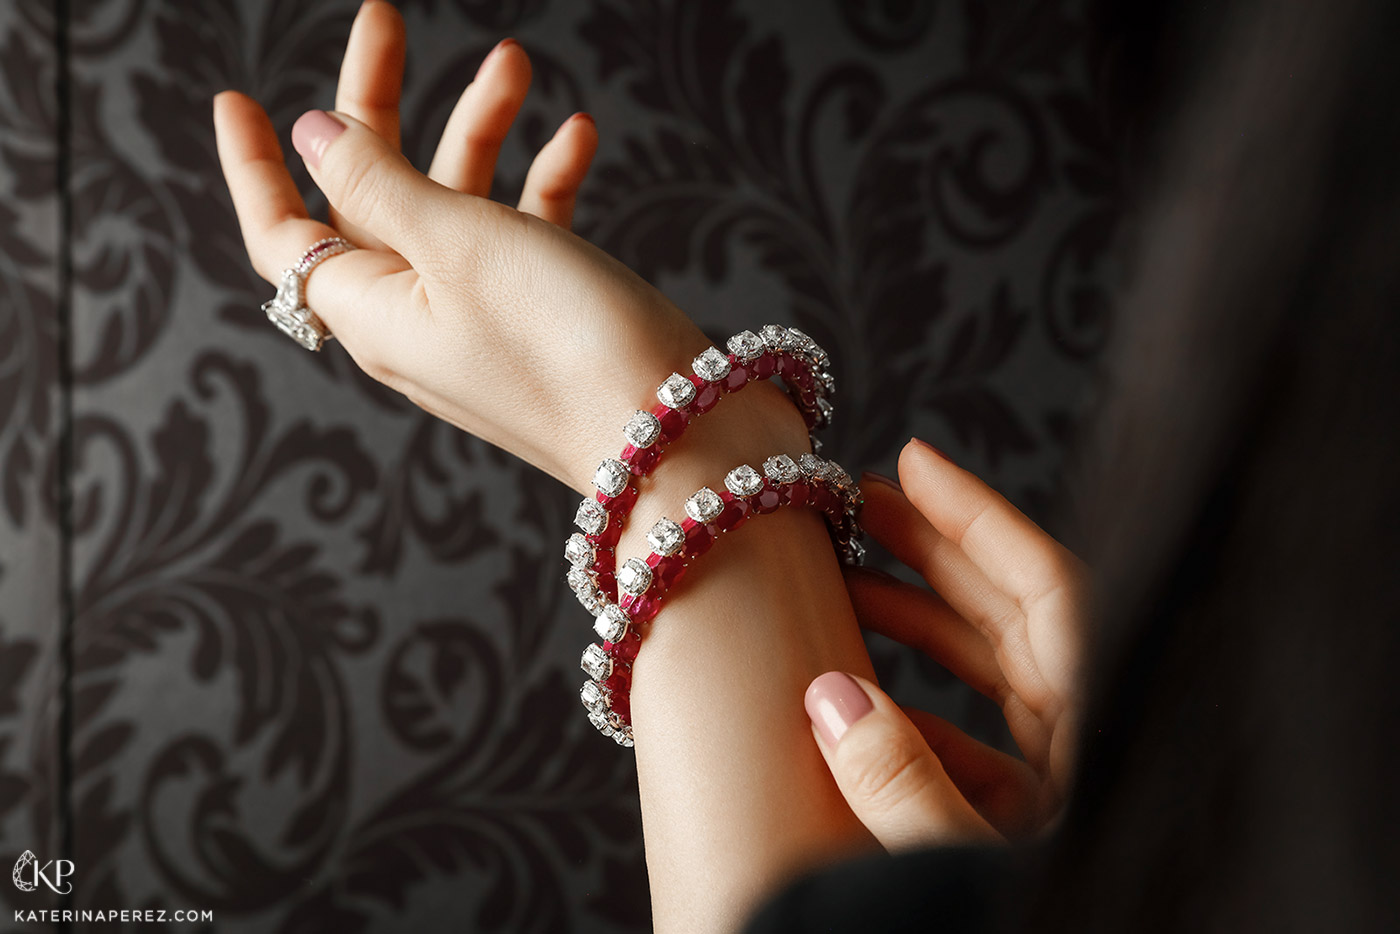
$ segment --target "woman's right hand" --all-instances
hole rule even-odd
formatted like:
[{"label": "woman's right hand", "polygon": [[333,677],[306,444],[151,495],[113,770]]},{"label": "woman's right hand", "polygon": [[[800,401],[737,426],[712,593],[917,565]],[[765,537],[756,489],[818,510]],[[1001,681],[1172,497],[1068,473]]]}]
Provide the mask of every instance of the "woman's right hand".
[{"label": "woman's right hand", "polygon": [[[233,91],[215,98],[215,124],[221,161],[251,260],[258,274],[274,285],[309,245],[324,237],[341,236],[362,248],[327,259],[308,279],[306,301],[367,374],[403,394],[424,409],[531,462],[579,491],[590,490],[593,467],[622,446],[619,429],[633,409],[654,405],[653,389],[674,370],[682,370],[710,342],[689,318],[639,276],[568,230],[574,198],[596,147],[596,129],[584,114],[570,118],[536,157],[517,209],[488,199],[497,153],[527,91],[531,66],[521,46],[507,39],[490,54],[452,113],[428,174],[415,170],[397,148],[404,28],[392,4],[371,0],[357,15],[343,64],[334,116],[313,110],[297,121],[292,140],[332,208],[329,225],[311,219],[286,167],[274,130],[259,104]],[[745,391],[745,409],[773,414],[781,444],[806,443],[800,418],[771,385]]]}]

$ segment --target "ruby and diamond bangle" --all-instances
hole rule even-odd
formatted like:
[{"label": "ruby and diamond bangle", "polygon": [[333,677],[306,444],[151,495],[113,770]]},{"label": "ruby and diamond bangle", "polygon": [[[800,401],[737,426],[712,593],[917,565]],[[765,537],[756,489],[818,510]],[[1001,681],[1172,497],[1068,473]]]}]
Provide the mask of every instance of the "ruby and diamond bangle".
[{"label": "ruby and diamond bangle", "polygon": [[[727,340],[728,355],[712,346],[692,360],[693,377],[674,372],[657,388],[658,405],[649,410],[637,410],[622,429],[626,444],[617,458],[605,458],[594,473],[595,497],[581,501],[574,519],[579,530],[566,543],[566,557],[572,566],[567,582],[584,607],[596,616],[606,603],[617,601],[615,546],[639,493],[635,480],[651,474],[669,445],[681,437],[691,420],[715,407],[725,394],[736,392],[749,383],[777,376],[783,380],[808,429],[813,451],[820,451],[820,443],[811,433],[829,424],[834,411],[828,397],[834,392],[834,380],[829,371],[830,357],[814,340],[799,330],[770,324],[756,332],[745,330]],[[593,557],[586,563],[578,559],[586,553]]]},{"label": "ruby and diamond bangle", "polygon": [[[666,517],[656,521],[646,538],[653,551],[646,559],[630,558],[617,572],[617,584],[624,597],[618,602],[604,601],[593,626],[604,643],[590,644],[581,657],[581,668],[590,677],[579,694],[593,726],[625,747],[634,745],[630,716],[631,665],[636,656],[646,629],[658,612],[668,591],[680,581],[689,567],[712,547],[721,534],[736,529],[751,517],[771,513],[784,506],[810,506],[824,514],[839,556],[847,564],[860,564],[864,553],[859,541],[862,535],[857,518],[862,499],[858,486],[841,466],[812,454],[803,454],[796,460],[781,454],[764,461],[762,474],[745,463],[727,473],[722,494],[703,486],[685,501],[686,518],[680,524]],[[570,572],[571,584],[576,570],[587,575],[587,554],[574,554],[579,561]]]}]

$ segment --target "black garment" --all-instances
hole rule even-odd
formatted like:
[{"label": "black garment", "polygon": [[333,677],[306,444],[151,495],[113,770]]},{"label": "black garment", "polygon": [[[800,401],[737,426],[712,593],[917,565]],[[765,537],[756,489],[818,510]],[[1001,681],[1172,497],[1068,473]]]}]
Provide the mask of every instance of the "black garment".
[{"label": "black garment", "polygon": [[792,934],[814,932],[889,934],[936,931],[940,934],[967,934],[1008,930],[1013,923],[1020,903],[1021,882],[1029,868],[1029,852],[1007,847],[964,847],[937,848],[893,856],[880,855],[845,863],[811,874],[792,884],[756,913],[745,934]]}]

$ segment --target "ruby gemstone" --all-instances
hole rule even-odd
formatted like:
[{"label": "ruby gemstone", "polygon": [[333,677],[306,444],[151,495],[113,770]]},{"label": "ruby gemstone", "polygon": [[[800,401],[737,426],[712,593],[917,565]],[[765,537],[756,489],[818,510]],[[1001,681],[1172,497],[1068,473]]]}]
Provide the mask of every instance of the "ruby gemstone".
[{"label": "ruby gemstone", "polygon": [[686,565],[683,553],[677,554],[660,558],[655,568],[654,573],[661,586],[668,590],[673,587],[684,577],[686,570]]},{"label": "ruby gemstone", "polygon": [[661,448],[656,444],[639,449],[629,444],[623,451],[620,459],[629,466],[629,470],[632,475],[640,477],[648,475],[659,459],[661,454]]},{"label": "ruby gemstone", "polygon": [[687,408],[696,415],[703,414],[713,408],[721,398],[723,390],[722,383],[717,382],[713,383],[698,376],[692,376],[691,380],[696,386],[696,397]]},{"label": "ruby gemstone", "polygon": [[602,686],[615,693],[627,693],[630,689],[631,671],[629,666],[619,664],[614,666],[612,674],[602,682]]},{"label": "ruby gemstone", "polygon": [[621,521],[630,513],[638,498],[639,493],[636,486],[629,484],[618,496],[609,497],[599,492],[596,498],[610,514],[609,529],[616,525],[620,531]]},{"label": "ruby gemstone", "polygon": [[661,602],[659,597],[649,591],[641,596],[624,595],[619,605],[627,612],[633,623],[643,623],[649,621],[655,617],[660,608]]},{"label": "ruby gemstone", "polygon": [[611,708],[619,717],[624,723],[630,725],[630,696],[626,693],[620,693],[613,696]]},{"label": "ruby gemstone", "polygon": [[771,480],[765,478],[763,489],[750,499],[756,514],[763,515],[769,514],[777,510],[784,503],[781,491],[773,485]]},{"label": "ruby gemstone", "polygon": [[836,496],[830,489],[823,485],[814,485],[809,499],[809,505],[829,515],[837,502]]},{"label": "ruby gemstone", "polygon": [[689,414],[684,410],[672,409],[660,403],[651,410],[661,423],[661,433],[658,441],[669,443],[679,438],[689,423]]},{"label": "ruby gemstone", "polygon": [[688,517],[681,522],[685,535],[685,543],[682,553],[687,560],[697,558],[707,552],[713,544],[715,536],[714,532],[707,524],[697,523],[692,519]]},{"label": "ruby gemstone", "polygon": [[773,376],[777,368],[777,360],[771,351],[766,351],[747,366],[754,379],[767,379]]},{"label": "ruby gemstone", "polygon": [[711,523],[717,531],[723,532],[732,530],[748,518],[752,508],[749,502],[743,499],[734,498],[732,493],[725,491],[720,497],[727,500],[719,515]]},{"label": "ruby gemstone", "polygon": [[599,548],[612,548],[618,543],[623,526],[620,516],[611,516],[607,527],[599,533],[585,537]]},{"label": "ruby gemstone", "polygon": [[630,629],[620,642],[604,642],[604,652],[616,660],[630,663],[637,656],[642,636],[637,632]]},{"label": "ruby gemstone", "polygon": [[735,391],[743,387],[749,379],[749,373],[745,366],[738,361],[735,355],[730,354],[731,371],[722,381],[725,390],[729,392]]},{"label": "ruby gemstone", "polygon": [[782,503],[794,506],[806,506],[810,500],[811,485],[802,481],[796,481],[785,485],[782,489]]}]

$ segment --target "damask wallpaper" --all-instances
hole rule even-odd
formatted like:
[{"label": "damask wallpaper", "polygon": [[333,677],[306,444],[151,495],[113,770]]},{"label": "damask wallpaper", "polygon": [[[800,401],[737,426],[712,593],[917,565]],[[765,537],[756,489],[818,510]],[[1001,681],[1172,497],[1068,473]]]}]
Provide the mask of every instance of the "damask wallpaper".
[{"label": "damask wallpaper", "polygon": [[[361,375],[337,344],[311,356],[271,329],[258,307],[273,291],[250,271],[215,160],[209,99],[227,86],[254,94],[284,134],[304,109],[329,106],[354,0],[15,0],[0,6],[0,858],[72,859],[71,894],[0,886],[6,907],[209,909],[214,919],[184,928],[233,932],[637,931],[649,914],[632,761],[588,726],[574,697],[586,624],[564,584],[560,551],[575,496],[521,463],[431,418]],[[400,0],[409,35],[404,148],[423,165],[457,95],[496,40],[515,35],[535,61],[535,88],[504,156],[498,195],[518,193],[528,159],[562,118],[581,108],[595,115],[603,141],[578,212],[579,231],[659,285],[716,337],[767,320],[799,325],[832,350],[841,393],[829,449],[847,466],[888,471],[911,433],[929,439],[1049,523],[1064,455],[1092,395],[1095,362],[1109,329],[1110,248],[1122,209],[1119,161],[1097,87],[1104,69],[1081,4],[1062,0]],[[892,691],[998,740],[997,713],[938,668],[871,640]]]}]

